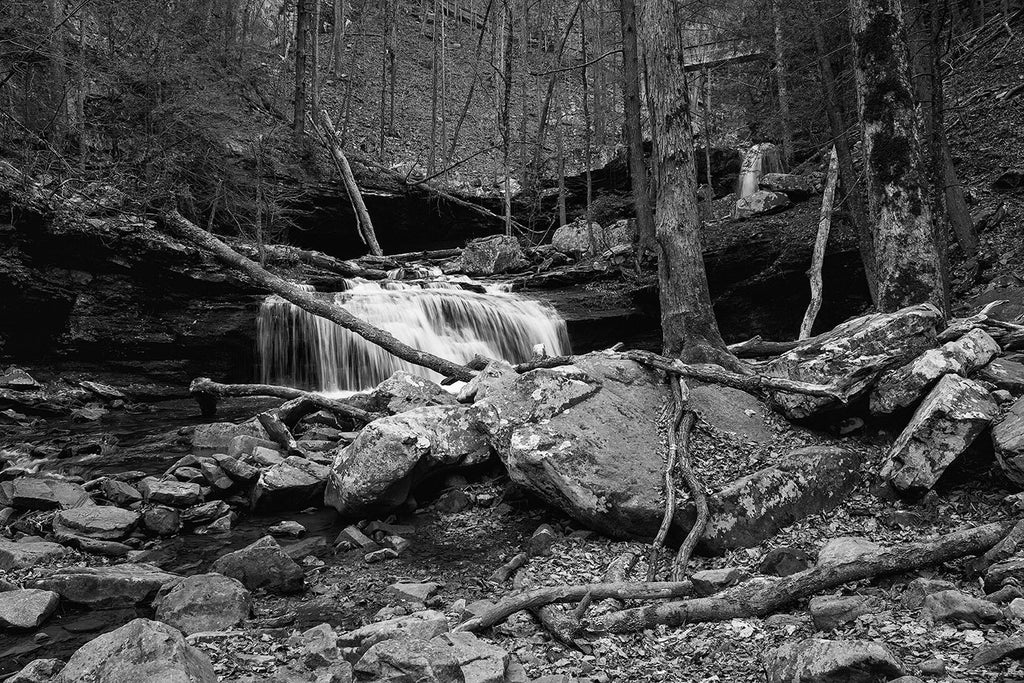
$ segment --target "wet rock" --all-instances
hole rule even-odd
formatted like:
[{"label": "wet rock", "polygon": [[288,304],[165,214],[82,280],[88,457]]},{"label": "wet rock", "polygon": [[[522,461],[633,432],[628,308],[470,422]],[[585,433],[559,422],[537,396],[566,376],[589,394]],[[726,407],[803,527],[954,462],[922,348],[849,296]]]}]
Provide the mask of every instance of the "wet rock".
[{"label": "wet rock", "polygon": [[303,535],[307,529],[300,523],[290,520],[285,520],[268,528],[268,532],[273,536],[289,537],[296,538]]},{"label": "wet rock", "polygon": [[250,461],[260,467],[269,468],[284,463],[285,457],[280,451],[275,448],[257,446],[253,448]]},{"label": "wet rock", "polygon": [[0,592],[0,629],[31,629],[40,626],[57,608],[59,601],[59,595],[51,591],[34,589],[23,589]]},{"label": "wet rock", "polygon": [[991,664],[1007,657],[1020,658],[1024,657],[1024,636],[1015,636],[1002,639],[994,643],[987,643],[981,647],[967,664],[967,669],[973,669]]},{"label": "wet rock", "polygon": [[97,396],[107,401],[125,400],[128,398],[124,393],[117,389],[108,385],[92,381],[85,380],[77,382],[79,386],[91,392]]},{"label": "wet rock", "polygon": [[450,405],[456,403],[455,396],[439,385],[425,378],[414,375],[403,370],[399,370],[375,388],[371,395],[375,403],[381,405],[386,412],[392,415],[416,408],[438,405]]},{"label": "wet rock", "polygon": [[37,389],[43,387],[28,372],[20,368],[11,366],[0,372],[0,388],[18,390],[22,390]]},{"label": "wet rock", "polygon": [[487,438],[477,428],[470,408],[460,405],[443,405],[415,409],[373,421],[362,430],[354,442],[336,454],[327,485],[324,501],[344,515],[354,516],[391,509],[405,501],[412,486],[432,471],[442,468],[476,465],[486,461],[490,454]]},{"label": "wet rock", "polygon": [[552,237],[551,245],[557,251],[578,258],[598,255],[610,249],[631,247],[638,236],[635,221],[626,219],[617,221],[606,227],[594,222],[588,226],[585,219],[581,218],[556,229]]},{"label": "wet rock", "polygon": [[182,524],[179,511],[165,506],[153,506],[145,510],[142,515],[142,526],[149,532],[159,536],[172,536],[180,531]]},{"label": "wet rock", "polygon": [[0,498],[6,498],[8,504],[16,509],[29,510],[69,509],[94,504],[88,493],[80,485],[62,480],[37,477],[21,477],[10,482],[3,482],[0,486],[3,490],[0,494]]},{"label": "wet rock", "polygon": [[312,503],[322,502],[326,482],[332,470],[328,467],[298,456],[290,456],[281,463],[262,473],[253,492],[253,508],[262,510],[301,509]]},{"label": "wet rock", "polygon": [[200,469],[202,481],[208,484],[216,490],[222,492],[226,491],[234,485],[234,482],[220,466],[211,458],[204,458],[200,460]]},{"label": "wet rock", "polygon": [[767,173],[761,177],[759,184],[760,189],[772,192],[780,192],[795,200],[805,199],[815,194],[817,190],[817,184],[814,178],[809,176],[786,173]]},{"label": "wet rock", "polygon": [[250,590],[264,589],[272,592],[287,593],[300,592],[304,587],[304,575],[301,567],[286,554],[271,536],[266,536],[240,550],[221,556],[213,564],[210,570],[239,580]]},{"label": "wet rock", "polygon": [[32,586],[56,592],[66,601],[93,607],[127,607],[149,603],[163,586],[180,581],[180,576],[163,571],[152,565],[127,563],[110,566],[62,568],[45,577],[34,581]]},{"label": "wet rock", "polygon": [[998,407],[987,391],[975,382],[955,375],[947,375],[942,378],[917,409],[910,422],[890,449],[880,476],[889,480],[896,489],[905,493],[922,494],[931,488],[950,464],[970,446],[983,429],[989,425],[998,413]]},{"label": "wet rock", "polygon": [[195,632],[226,630],[248,618],[252,605],[252,596],[238,580],[215,573],[190,576],[162,590],[155,601],[156,619],[172,626],[187,635]]},{"label": "wet rock", "polygon": [[889,648],[877,642],[858,640],[839,641],[813,638],[784,644],[768,653],[764,659],[768,683],[838,683],[877,683],[887,681],[907,674],[906,668]]},{"label": "wet rock", "polygon": [[903,605],[909,609],[918,609],[923,607],[925,599],[928,595],[944,591],[955,590],[955,586],[950,582],[941,580],[922,578],[917,578],[910,582],[907,586],[903,596]]},{"label": "wet rock", "polygon": [[740,219],[777,212],[786,209],[790,204],[790,198],[785,193],[762,190],[758,190],[746,197],[737,200],[735,207],[736,217]]},{"label": "wet rock", "polygon": [[229,532],[232,528],[235,518],[234,512],[230,512],[222,516],[211,522],[207,525],[196,530],[196,534],[220,534]]},{"label": "wet rock", "polygon": [[72,655],[67,664],[57,677],[54,683],[77,683],[83,681],[94,683],[126,683],[130,681],[159,681],[169,683],[216,683],[218,678],[208,657],[201,651],[188,645],[179,631],[163,623],[140,618],[88,642]]},{"label": "wet rock", "polygon": [[842,625],[855,620],[862,615],[875,613],[880,610],[880,605],[867,598],[859,596],[816,596],[809,601],[809,609],[815,628],[821,631],[830,631]]},{"label": "wet rock", "polygon": [[431,610],[427,610],[366,625],[339,636],[339,645],[363,652],[377,643],[393,639],[410,639],[429,640],[448,631],[448,623],[443,613]]},{"label": "wet rock", "polygon": [[255,483],[260,475],[260,470],[247,463],[241,461],[231,456],[224,454],[215,454],[212,456],[222,470],[234,481],[243,485],[250,485]]},{"label": "wet rock", "polygon": [[985,591],[991,594],[1009,582],[1019,586],[1024,586],[1024,556],[1018,556],[992,565],[986,571],[984,577]]},{"label": "wet rock", "polygon": [[693,584],[694,594],[698,596],[710,596],[747,579],[749,575],[743,568],[728,568],[696,571],[690,576]]},{"label": "wet rock", "polygon": [[115,505],[126,507],[142,500],[141,493],[133,486],[126,482],[111,478],[105,478],[100,486],[100,491],[103,498]]},{"label": "wet rock", "polygon": [[[852,400],[864,396],[878,377],[886,371],[903,365],[935,345],[938,330],[944,323],[941,313],[933,306],[925,304],[910,307],[891,313],[865,315],[846,322],[815,338],[813,342],[792,350],[766,364],[764,371],[769,375],[818,384],[838,384],[837,388]],[[834,399],[776,392],[772,396],[786,416],[792,419],[807,418],[841,406]]]},{"label": "wet rock", "polygon": [[820,566],[845,564],[881,550],[881,546],[869,540],[859,537],[839,537],[828,540],[819,551],[816,563]]},{"label": "wet rock", "polygon": [[924,611],[935,621],[966,622],[975,624],[992,623],[999,621],[1002,617],[1002,612],[997,606],[990,602],[964,594],[956,590],[947,590],[931,594],[926,597],[924,603]]},{"label": "wet rock", "polygon": [[135,512],[111,506],[88,506],[58,512],[53,521],[54,533],[64,533],[102,540],[117,541],[126,538],[140,521],[140,515]]},{"label": "wet rock", "polygon": [[35,659],[28,664],[8,679],[7,678],[5,683],[50,683],[65,665],[65,661],[58,659]]},{"label": "wet rock", "polygon": [[997,358],[976,373],[973,378],[983,381],[988,382],[1017,395],[1024,393],[1024,363],[1002,358]]},{"label": "wet rock", "polygon": [[24,538],[17,543],[4,538],[0,538],[0,570],[10,571],[17,569],[26,569],[42,564],[49,563],[62,558],[67,554],[68,550],[62,545],[37,539],[27,543]]},{"label": "wet rock", "polygon": [[185,508],[202,503],[204,499],[201,488],[198,484],[166,480],[159,480],[153,477],[148,477],[139,482],[138,487],[146,502],[164,505],[177,508]]},{"label": "wet rock", "polygon": [[222,517],[231,511],[229,505],[223,501],[217,500],[190,507],[180,512],[180,519],[183,525],[195,526],[206,524]]},{"label": "wet rock", "polygon": [[237,453],[232,453],[230,448],[233,439],[241,436],[269,440],[269,436],[265,429],[259,421],[254,418],[240,424],[226,422],[206,424],[197,426],[193,434],[193,448],[196,452],[217,453],[226,453],[237,457]]},{"label": "wet rock", "polygon": [[809,554],[799,548],[787,547],[771,549],[760,562],[758,570],[760,573],[773,576],[784,577],[803,571],[811,567],[813,560]]},{"label": "wet rock", "polygon": [[989,363],[1001,351],[998,343],[983,330],[975,328],[959,339],[947,343],[935,349],[929,349],[908,364],[883,374],[872,391],[870,399],[870,408],[873,414],[885,414],[915,406],[944,375],[951,374],[966,376]]},{"label": "wet rock", "polygon": [[473,275],[491,275],[520,270],[528,265],[519,242],[515,237],[504,235],[495,235],[488,237],[476,239],[467,243],[461,255],[459,268],[462,272]]},{"label": "wet rock", "polygon": [[1007,413],[995,422],[992,431],[992,439],[997,459],[1006,477],[1019,486],[1024,487],[1024,398],[1018,400],[1012,405]]},{"label": "wet rock", "polygon": [[[279,446],[276,443],[269,439],[269,435],[258,437],[243,434],[232,438],[226,450],[226,455],[240,460],[244,460],[250,456],[256,447],[262,447],[276,450]],[[212,457],[217,457],[217,453],[223,453],[224,449],[213,452]]]},{"label": "wet rock", "polygon": [[416,605],[417,604],[424,604],[441,589],[440,584],[432,582],[418,583],[414,583],[399,582],[390,585],[387,590],[389,596],[401,603]]},{"label": "wet rock", "polygon": [[173,473],[173,476],[180,481],[194,483],[200,483],[204,481],[203,473],[197,467],[187,466],[177,467]]}]

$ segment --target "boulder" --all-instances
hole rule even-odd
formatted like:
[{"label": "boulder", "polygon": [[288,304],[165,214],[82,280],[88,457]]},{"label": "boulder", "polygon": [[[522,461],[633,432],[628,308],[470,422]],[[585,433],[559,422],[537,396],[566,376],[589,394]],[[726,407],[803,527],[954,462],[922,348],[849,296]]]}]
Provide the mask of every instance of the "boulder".
[{"label": "boulder", "polygon": [[263,510],[301,509],[313,504],[322,504],[326,482],[331,472],[331,468],[299,456],[289,456],[282,463],[275,465],[260,475],[252,494],[253,509]]},{"label": "boulder", "polygon": [[371,394],[375,403],[381,406],[387,413],[392,415],[416,408],[438,405],[450,405],[456,403],[455,396],[436,383],[400,369],[377,386]]},{"label": "boulder", "polygon": [[477,465],[487,460],[491,454],[487,439],[477,428],[471,408],[460,405],[440,405],[415,409],[376,420],[367,425],[351,444],[339,450],[335,456],[326,488],[325,502],[347,517],[389,510],[405,501],[411,487],[431,472],[442,468]]},{"label": "boulder", "polygon": [[269,436],[265,429],[257,419],[254,418],[240,424],[225,422],[206,424],[197,426],[193,434],[193,449],[198,453],[227,453],[234,455],[229,448],[236,437],[250,437],[269,441]]},{"label": "boulder", "polygon": [[917,578],[910,582],[907,586],[902,599],[904,607],[911,609],[920,609],[924,604],[925,600],[929,595],[940,592],[955,589],[955,585],[948,581],[924,578]]},{"label": "boulder", "polygon": [[1003,358],[997,358],[974,374],[974,378],[990,383],[1015,395],[1024,394],[1024,363]]},{"label": "boulder", "polygon": [[189,526],[197,526],[211,522],[228,514],[231,512],[230,506],[225,502],[221,500],[216,500],[190,507],[184,510],[180,511],[179,516],[182,524]]},{"label": "boulder", "polygon": [[90,506],[58,511],[53,520],[54,533],[64,533],[102,540],[117,541],[126,538],[139,522],[140,517],[139,513],[110,506]]},{"label": "boulder", "polygon": [[33,587],[54,591],[66,601],[95,608],[106,607],[128,607],[149,603],[161,588],[180,580],[179,576],[161,570],[152,565],[128,563],[110,566],[61,568],[49,575],[33,582]]},{"label": "boulder", "polygon": [[625,219],[617,221],[605,228],[595,222],[591,222],[589,228],[585,219],[581,218],[556,229],[552,237],[551,245],[557,251],[578,258],[589,256],[596,256],[607,250],[619,247],[631,247],[637,236],[636,221]]},{"label": "boulder", "polygon": [[405,582],[398,582],[388,586],[388,595],[403,604],[423,604],[441,589],[440,584],[432,582],[413,583]]},{"label": "boulder", "polygon": [[991,593],[996,591],[1007,583],[1011,583],[1020,586],[1024,586],[1024,556],[1017,556],[994,564],[985,571],[984,580],[984,586],[987,593]]},{"label": "boulder", "polygon": [[817,561],[818,566],[847,564],[867,555],[875,553],[882,550],[881,546],[867,539],[859,537],[837,537],[826,542],[819,551]]},{"label": "boulder", "polygon": [[908,364],[887,372],[882,375],[872,391],[870,399],[870,411],[875,414],[886,414],[915,406],[935,384],[942,377],[948,374],[966,376],[986,365],[1001,351],[996,341],[983,330],[975,328],[958,340],[951,341],[935,349],[929,349]]},{"label": "boulder", "polygon": [[177,508],[186,508],[203,502],[204,498],[201,486],[195,483],[182,482],[171,480],[159,480],[154,477],[147,477],[139,482],[138,487],[146,502],[165,505]]},{"label": "boulder", "polygon": [[7,498],[5,504],[18,509],[31,510],[70,509],[94,504],[88,493],[80,485],[58,479],[38,477],[20,477],[10,482],[4,482],[4,491],[0,494],[0,498]]},{"label": "boulder", "polygon": [[339,645],[363,652],[377,643],[393,639],[417,639],[427,641],[448,631],[448,623],[443,613],[431,610],[424,610],[408,615],[369,624],[339,636]]},{"label": "boulder", "polygon": [[353,670],[357,680],[370,680],[376,683],[446,683],[463,680],[461,669],[454,655],[445,644],[413,638],[397,638],[380,642],[370,647],[354,665]]},{"label": "boulder", "polygon": [[252,597],[248,590],[236,579],[214,573],[190,576],[162,590],[155,601],[155,618],[174,627],[187,635],[195,632],[227,630],[249,617],[252,605]]},{"label": "boulder", "polygon": [[1007,657],[1020,658],[1024,657],[1024,634],[1001,639],[993,643],[988,643],[980,647],[971,660],[967,663],[966,668],[972,669],[991,664]]},{"label": "boulder", "polygon": [[299,657],[304,666],[309,669],[315,669],[329,666],[340,658],[337,634],[330,624],[322,623],[301,633],[302,646]]},{"label": "boulder", "polygon": [[91,640],[76,651],[53,683],[79,683],[86,680],[92,683],[130,683],[138,681],[158,681],[162,683],[216,683],[218,678],[208,657],[201,651],[187,644],[182,634],[171,626],[147,619],[138,618],[117,629]]},{"label": "boulder", "polygon": [[237,579],[250,590],[264,589],[272,592],[287,593],[300,592],[304,587],[304,575],[300,566],[288,556],[273,537],[266,536],[242,549],[223,555],[212,564],[211,571]]},{"label": "boulder", "polygon": [[854,640],[845,641],[813,638],[784,644],[768,652],[765,658],[765,667],[768,683],[882,683],[908,674],[906,667],[887,646],[872,641]]},{"label": "boulder", "polygon": [[133,486],[126,482],[111,478],[105,478],[100,486],[102,497],[113,504],[126,507],[142,500],[141,493]]},{"label": "boulder", "polygon": [[816,629],[822,631],[831,631],[864,615],[878,612],[881,607],[877,602],[861,596],[817,596],[810,599],[808,608]]},{"label": "boulder", "polygon": [[11,366],[0,372],[0,388],[18,390],[40,389],[42,385],[38,382],[26,371],[15,366]]},{"label": "boulder", "polygon": [[492,275],[524,269],[528,265],[519,242],[515,237],[506,235],[494,235],[489,237],[476,239],[467,243],[461,255],[459,268],[462,272],[473,275]]},{"label": "boulder", "polygon": [[738,200],[735,205],[735,217],[741,219],[773,213],[786,209],[791,203],[789,198],[785,193],[762,190],[758,190],[746,197]]},{"label": "boulder", "polygon": [[65,661],[58,659],[35,659],[29,663],[19,671],[9,678],[6,679],[5,683],[50,683],[65,665]]},{"label": "boulder", "polygon": [[164,506],[153,506],[145,510],[142,515],[142,526],[151,533],[161,536],[170,536],[176,534],[180,530],[182,525],[180,511]]},{"label": "boulder", "polygon": [[985,389],[975,382],[956,375],[945,375],[916,410],[909,423],[891,447],[880,475],[888,480],[900,492],[911,494],[922,494],[933,487],[947,467],[973,443],[976,438],[992,421],[998,413],[998,406]]},{"label": "boulder", "polygon": [[1017,400],[1004,415],[995,422],[992,431],[992,439],[997,460],[1007,478],[1020,487],[1024,487],[1024,398]]},{"label": "boulder", "polygon": [[222,470],[235,482],[246,486],[254,484],[260,476],[260,470],[255,467],[236,458],[225,454],[212,454],[214,459]]},{"label": "boulder", "polygon": [[[886,371],[903,365],[935,345],[938,331],[945,324],[941,313],[932,305],[924,304],[905,308],[895,312],[866,315],[846,322],[817,337],[811,342],[790,351],[767,363],[763,369],[764,374],[817,384],[833,385],[851,401],[864,396],[878,377]],[[772,396],[786,416],[792,419],[803,419],[837,408],[843,405],[831,398],[776,392]]]},{"label": "boulder", "polygon": [[0,538],[0,570],[7,571],[30,568],[40,564],[46,564],[62,558],[67,554],[68,550],[62,545],[38,539],[28,542],[23,539],[17,543],[4,538]]},{"label": "boulder", "polygon": [[797,200],[806,199],[820,191],[817,182],[813,177],[788,173],[767,173],[761,177],[759,184],[761,190],[778,193],[783,193],[792,199]]},{"label": "boulder", "polygon": [[35,589],[23,589],[0,592],[0,629],[32,629],[41,625],[57,608],[59,601],[59,595],[51,591]]},{"label": "boulder", "polygon": [[935,621],[965,622],[974,624],[993,623],[999,621],[1003,616],[1002,611],[998,606],[989,601],[973,597],[956,590],[947,590],[929,594],[924,600],[924,611]]},{"label": "boulder", "polygon": [[747,571],[741,568],[731,567],[721,569],[701,570],[694,572],[691,576],[694,594],[698,596],[709,596],[743,581],[751,577]]},{"label": "boulder", "polygon": [[503,648],[482,640],[472,633],[462,632],[441,634],[430,641],[445,646],[454,658],[461,671],[461,680],[467,683],[505,683],[510,656]]}]

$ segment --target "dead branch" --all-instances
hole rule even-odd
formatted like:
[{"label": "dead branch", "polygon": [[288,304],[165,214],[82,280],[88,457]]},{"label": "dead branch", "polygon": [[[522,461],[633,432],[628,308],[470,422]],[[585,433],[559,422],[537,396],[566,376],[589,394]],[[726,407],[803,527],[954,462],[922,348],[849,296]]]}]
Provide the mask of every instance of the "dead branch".
[{"label": "dead branch", "polygon": [[512,557],[509,561],[497,569],[489,576],[489,580],[496,583],[505,583],[515,572],[526,564],[530,558],[529,553],[521,552]]},{"label": "dead branch", "polygon": [[237,253],[213,235],[199,228],[180,215],[176,209],[171,208],[163,212],[161,221],[178,236],[212,253],[218,260],[243,274],[256,284],[276,294],[313,314],[331,321],[349,330],[398,357],[413,364],[433,370],[444,375],[467,381],[473,377],[473,373],[466,367],[413,348],[398,339],[386,331],[369,324],[353,315],[344,308],[306,291],[266,270],[256,263]]},{"label": "dead branch", "polygon": [[[301,399],[339,415],[366,423],[370,422],[378,416],[343,400],[334,399],[288,387],[260,384],[223,384],[215,382],[209,378],[201,377],[194,379],[190,386],[190,393],[200,405],[204,416],[211,416],[215,414],[217,400],[221,398],[269,396],[286,399]],[[282,423],[286,420],[282,417]]]},{"label": "dead branch", "polygon": [[933,541],[910,544],[866,554],[844,564],[825,564],[779,579],[755,578],[709,597],[657,604],[624,610],[594,617],[588,622],[588,629],[597,632],[634,632],[660,625],[676,626],[686,623],[720,621],[737,618],[763,617],[795,601],[815,595],[850,582],[911,570],[985,552],[1001,540],[1012,526],[1014,522],[998,522],[950,533]]},{"label": "dead branch", "polygon": [[293,454],[303,454],[291,432],[275,411],[267,411],[257,415],[258,420],[267,432],[271,439],[276,443],[284,448],[286,453]]},{"label": "dead branch", "polygon": [[732,354],[739,358],[754,358],[780,355],[811,341],[813,339],[786,341],[764,341],[761,336],[757,335],[745,341],[732,344],[727,347]]},{"label": "dead branch", "polygon": [[[540,623],[556,640],[569,647],[580,650],[580,645],[576,642],[575,635],[579,630],[580,622],[551,603],[530,607],[529,610]],[[512,586],[518,590],[527,590],[536,583],[528,571],[524,570],[517,573]]]},{"label": "dead branch", "polygon": [[665,599],[686,596],[692,594],[692,583],[688,581],[680,582],[616,583],[599,583],[542,587],[507,596],[484,613],[457,626],[454,631],[480,631],[502,622],[510,616],[520,611],[532,609],[549,604],[581,601],[589,593],[594,600],[613,598],[618,600],[655,599]]},{"label": "dead branch", "polygon": [[822,269],[831,225],[833,202],[839,171],[837,150],[834,144],[831,151],[826,184],[824,189],[818,227],[811,266],[808,272],[810,283],[811,299],[800,327],[799,339],[804,340],[810,338],[813,325],[822,305],[823,289]]}]

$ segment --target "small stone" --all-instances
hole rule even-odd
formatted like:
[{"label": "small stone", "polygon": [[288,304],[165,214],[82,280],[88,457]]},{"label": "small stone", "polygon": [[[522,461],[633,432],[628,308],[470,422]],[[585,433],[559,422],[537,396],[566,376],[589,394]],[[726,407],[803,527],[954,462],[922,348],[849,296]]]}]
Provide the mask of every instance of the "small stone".
[{"label": "small stone", "polygon": [[340,545],[351,548],[371,548],[376,549],[379,545],[358,528],[350,525],[341,531],[333,544],[338,547]]},{"label": "small stone", "polygon": [[218,574],[201,574],[188,577],[161,590],[155,602],[156,609],[155,614],[156,618],[188,634],[204,631],[227,630],[249,617],[252,604],[251,594],[238,580]]},{"label": "small stone", "polygon": [[247,463],[225,454],[214,454],[212,457],[223,471],[233,480],[238,483],[244,485],[250,485],[256,482],[260,474],[260,470]]},{"label": "small stone", "polygon": [[842,625],[853,621],[863,615],[873,613],[879,607],[868,599],[860,596],[816,596],[809,601],[809,608],[815,628],[822,631],[830,631]]},{"label": "small stone", "polygon": [[150,565],[125,563],[110,566],[88,567],[68,567],[59,569],[47,576],[32,582],[33,587],[54,591],[67,601],[96,608],[117,607],[128,607],[149,603],[162,587],[179,581],[181,577]]},{"label": "small stone", "polygon": [[196,467],[188,466],[182,466],[175,469],[172,476],[181,481],[185,482],[200,483],[204,481],[204,477],[202,471]]},{"label": "small stone", "polygon": [[903,605],[909,609],[920,609],[924,604],[925,598],[929,595],[943,591],[951,590],[955,590],[955,585],[950,582],[941,580],[922,578],[917,578],[910,582],[907,586],[903,596]]},{"label": "small stone", "polygon": [[439,512],[451,514],[457,513],[467,509],[472,506],[473,502],[467,493],[460,489],[445,491],[437,500],[434,507]]},{"label": "small stone", "polygon": [[1019,586],[1024,586],[1024,556],[1017,556],[1004,561],[994,564],[986,570],[984,577],[985,592],[993,592],[1009,582]]},{"label": "small stone", "polygon": [[222,556],[215,561],[211,567],[212,571],[238,579],[250,590],[264,589],[276,592],[289,593],[301,591],[304,586],[304,574],[300,566],[291,559],[271,536],[266,536],[242,549]]},{"label": "small stone", "polygon": [[56,533],[63,532],[101,540],[116,541],[125,538],[134,528],[141,518],[138,513],[111,506],[86,506],[58,512],[53,519],[53,528]]},{"label": "small stone", "polygon": [[819,566],[845,564],[882,549],[879,545],[864,538],[858,537],[839,537],[828,541],[819,552],[817,563]]},{"label": "small stone", "polygon": [[305,631],[302,635],[303,644],[300,654],[301,661],[308,669],[315,669],[329,666],[339,658],[340,654],[337,634],[329,624],[324,623]]},{"label": "small stone", "polygon": [[551,526],[547,524],[541,524],[533,533],[528,543],[528,553],[533,556],[551,555],[551,546],[557,538],[557,534]]},{"label": "small stone", "polygon": [[378,563],[386,560],[398,558],[399,554],[398,552],[391,548],[382,548],[369,552],[364,555],[364,561],[369,564]]},{"label": "small stone", "polygon": [[59,602],[59,595],[53,591],[32,589],[23,589],[0,592],[0,629],[31,629],[40,626],[56,609]]},{"label": "small stone", "polygon": [[946,664],[943,660],[936,658],[921,661],[918,667],[919,671],[923,674],[931,676],[944,676],[946,673]]},{"label": "small stone", "polygon": [[766,654],[765,663],[768,683],[791,683],[796,680],[805,683],[828,683],[839,681],[850,683],[865,683],[890,680],[907,674],[905,667],[896,657],[888,647],[876,642],[859,640],[839,641],[813,638],[784,644]]},{"label": "small stone", "polygon": [[115,505],[126,506],[141,501],[142,497],[140,492],[133,486],[125,482],[110,478],[105,478],[100,487],[101,496]]},{"label": "small stone", "polygon": [[400,582],[390,585],[388,588],[389,595],[404,604],[424,604],[434,595],[440,590],[440,584],[434,582],[412,583],[406,583]]},{"label": "small stone", "polygon": [[200,485],[193,483],[187,483],[168,480],[158,480],[152,476],[140,481],[138,487],[146,502],[166,505],[177,508],[184,508],[203,503],[203,497]]},{"label": "small stone", "polygon": [[181,511],[180,516],[182,523],[186,525],[193,526],[205,524],[224,516],[230,512],[230,507],[223,501],[217,500],[193,506]]},{"label": "small stone", "polygon": [[306,528],[300,523],[290,520],[286,520],[269,527],[268,531],[272,536],[287,537],[297,537],[301,536],[306,532]]},{"label": "small stone", "polygon": [[1013,599],[1009,604],[1008,609],[1013,618],[1024,620],[1024,598],[1017,597]]},{"label": "small stone", "polygon": [[179,511],[165,506],[155,506],[145,510],[142,515],[142,526],[151,533],[161,536],[171,536],[179,532],[182,525]]},{"label": "small stone", "polygon": [[928,595],[925,599],[924,608],[934,621],[964,622],[977,624],[998,622],[1002,617],[1002,611],[995,605],[988,601],[972,597],[955,590],[947,590]]},{"label": "small stone", "polygon": [[398,553],[402,552],[411,546],[411,542],[403,537],[395,535],[388,535],[383,538],[382,543],[384,547],[392,549]]},{"label": "small stone", "polygon": [[257,446],[252,449],[251,461],[260,466],[269,468],[284,462],[285,458],[277,449],[261,446]]},{"label": "small stone", "polygon": [[1024,656],[1024,636],[1006,638],[995,643],[988,643],[981,647],[967,665],[968,670],[990,664],[1007,657],[1019,658]]}]

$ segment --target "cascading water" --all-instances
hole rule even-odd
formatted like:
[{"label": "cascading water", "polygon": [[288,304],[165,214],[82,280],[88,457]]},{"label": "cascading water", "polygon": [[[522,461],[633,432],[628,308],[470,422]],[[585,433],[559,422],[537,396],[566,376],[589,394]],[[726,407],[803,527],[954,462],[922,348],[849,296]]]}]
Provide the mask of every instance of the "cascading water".
[{"label": "cascading water", "polygon": [[[329,296],[355,316],[386,331],[412,347],[458,362],[467,362],[477,354],[519,363],[531,357],[534,345],[543,344],[548,354],[561,355],[571,352],[565,322],[550,306],[503,291],[497,286],[487,286],[484,293],[466,290],[459,282],[439,281],[412,283],[393,281],[368,281],[359,279],[348,281],[346,290]],[[327,392],[358,391],[372,388],[398,370],[438,380],[437,373],[407,363],[336,324],[313,315],[279,297],[271,296],[262,304],[257,322],[258,350],[261,381]]]}]

